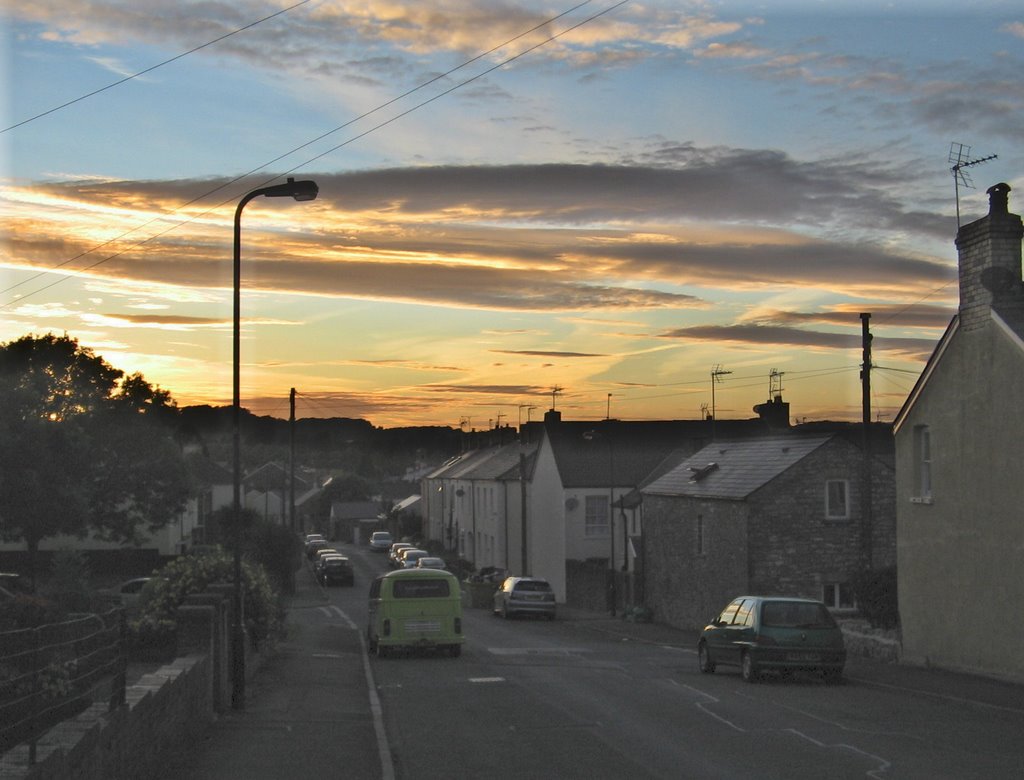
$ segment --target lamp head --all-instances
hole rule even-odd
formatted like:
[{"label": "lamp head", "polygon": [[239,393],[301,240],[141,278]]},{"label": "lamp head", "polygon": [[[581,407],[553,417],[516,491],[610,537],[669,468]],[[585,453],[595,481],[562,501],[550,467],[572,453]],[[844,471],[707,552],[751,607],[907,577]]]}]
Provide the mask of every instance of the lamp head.
[{"label": "lamp head", "polygon": [[297,201],[311,201],[317,198],[319,190],[318,185],[313,180],[301,180],[296,182],[294,178],[289,177],[286,183],[265,188],[261,193],[266,197],[291,197]]}]

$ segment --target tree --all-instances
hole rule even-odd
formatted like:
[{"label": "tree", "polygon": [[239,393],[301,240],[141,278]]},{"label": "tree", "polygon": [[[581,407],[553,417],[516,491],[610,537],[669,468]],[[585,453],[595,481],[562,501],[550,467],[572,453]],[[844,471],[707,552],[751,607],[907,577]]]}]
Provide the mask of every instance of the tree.
[{"label": "tree", "polygon": [[169,425],[177,412],[169,393],[149,385],[138,373],[128,377],[67,335],[28,336],[0,345],[0,508],[0,538],[26,542],[33,576],[40,541],[59,534],[86,535],[91,530],[102,538],[123,543],[137,543],[140,524],[154,530],[170,521],[183,507],[189,487],[184,461]]}]

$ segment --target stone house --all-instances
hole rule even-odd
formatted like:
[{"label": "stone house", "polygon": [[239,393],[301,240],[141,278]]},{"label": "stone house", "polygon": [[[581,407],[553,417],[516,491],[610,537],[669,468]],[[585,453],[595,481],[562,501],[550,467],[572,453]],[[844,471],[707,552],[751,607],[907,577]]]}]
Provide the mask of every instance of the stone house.
[{"label": "stone house", "polygon": [[853,609],[852,580],[863,566],[883,567],[895,564],[894,470],[882,451],[871,459],[871,512],[864,513],[863,498],[864,453],[852,437],[837,433],[797,433],[793,432],[713,442],[640,488],[644,506],[643,546],[646,563],[644,591],[655,620],[686,629],[699,629],[729,601],[740,594],[783,594],[821,599],[836,610]]},{"label": "stone house", "polygon": [[990,214],[959,229],[956,241],[959,255],[959,308],[895,421],[898,534],[898,580],[904,661],[1024,679],[1024,525],[1022,518],[1024,494],[1020,455],[1024,432],[1024,408],[1019,393],[1024,384],[1024,286],[1021,269],[1022,219],[1008,210],[1008,184],[990,187]]}]

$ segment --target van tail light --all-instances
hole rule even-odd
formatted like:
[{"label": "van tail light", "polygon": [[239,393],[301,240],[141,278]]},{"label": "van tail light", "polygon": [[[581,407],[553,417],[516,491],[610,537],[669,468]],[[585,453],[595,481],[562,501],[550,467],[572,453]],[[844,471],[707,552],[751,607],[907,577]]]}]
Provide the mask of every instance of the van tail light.
[{"label": "van tail light", "polygon": [[462,634],[462,624],[461,617],[454,617],[454,630],[456,634]]},{"label": "van tail light", "polygon": [[391,623],[390,619],[385,619],[383,622],[383,636],[390,636],[391,630]]}]

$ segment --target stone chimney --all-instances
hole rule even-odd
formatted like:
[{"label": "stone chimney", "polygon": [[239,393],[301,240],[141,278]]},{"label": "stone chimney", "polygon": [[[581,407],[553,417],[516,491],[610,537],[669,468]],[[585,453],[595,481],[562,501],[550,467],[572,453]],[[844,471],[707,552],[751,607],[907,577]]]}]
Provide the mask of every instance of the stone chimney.
[{"label": "stone chimney", "polygon": [[1001,183],[989,188],[990,208],[988,215],[961,228],[957,234],[956,245],[958,250],[960,303],[959,307],[960,329],[966,331],[983,327],[989,320],[993,300],[1020,289],[1022,278],[1021,251],[1024,229],[1020,215],[1008,213],[1009,184]]}]

